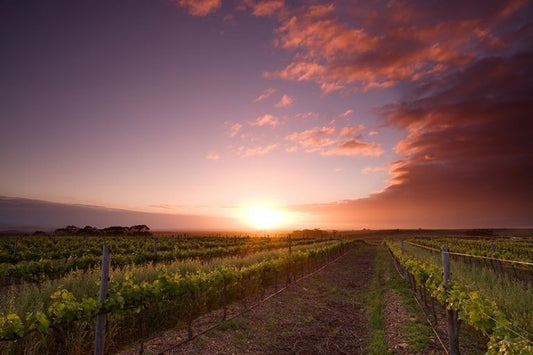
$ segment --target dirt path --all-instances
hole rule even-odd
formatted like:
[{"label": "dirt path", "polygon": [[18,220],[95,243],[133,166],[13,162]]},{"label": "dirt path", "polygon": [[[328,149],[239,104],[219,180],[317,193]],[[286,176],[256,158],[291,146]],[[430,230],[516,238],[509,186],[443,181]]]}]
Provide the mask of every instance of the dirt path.
[{"label": "dirt path", "polygon": [[398,296],[392,292],[386,292],[384,297],[385,305],[384,316],[385,314],[385,322],[386,338],[389,348],[393,350],[394,354],[409,354],[408,345],[402,326],[410,319],[407,313],[404,309]]},{"label": "dirt path", "polygon": [[[223,322],[219,327],[200,336],[190,342],[164,353],[168,354],[230,354],[237,353],[255,354],[259,353],[352,354],[365,353],[365,348],[368,344],[368,323],[360,293],[369,285],[375,253],[375,246],[362,246],[352,250],[327,267],[313,275],[292,285],[288,289],[269,299],[250,311],[230,321]],[[182,337],[169,331],[145,344],[145,353],[158,353],[168,348]]]}]

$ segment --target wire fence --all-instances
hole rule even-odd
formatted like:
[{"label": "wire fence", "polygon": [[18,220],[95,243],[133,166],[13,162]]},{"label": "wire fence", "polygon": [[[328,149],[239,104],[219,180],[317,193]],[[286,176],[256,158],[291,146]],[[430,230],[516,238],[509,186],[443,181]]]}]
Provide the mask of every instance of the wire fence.
[{"label": "wire fence", "polygon": [[[461,253],[449,251],[449,254],[452,255],[467,257],[497,261],[506,263],[510,263],[514,264],[521,265],[533,266],[533,262],[529,262],[523,261],[513,260],[498,258],[484,256],[464,253]],[[405,243],[418,247],[426,249],[435,252],[439,253],[442,251],[439,249],[430,247],[415,243],[407,241]]]}]

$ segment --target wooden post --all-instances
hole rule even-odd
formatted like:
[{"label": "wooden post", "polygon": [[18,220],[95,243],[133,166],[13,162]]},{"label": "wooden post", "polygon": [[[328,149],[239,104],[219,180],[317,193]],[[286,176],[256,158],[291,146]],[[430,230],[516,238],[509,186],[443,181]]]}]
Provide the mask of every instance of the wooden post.
[{"label": "wooden post", "polygon": [[[401,251],[402,255],[405,254],[405,245],[403,240],[401,240]],[[407,279],[408,277],[408,273],[406,268],[402,267],[404,276],[404,279]]]},{"label": "wooden post", "polygon": [[153,238],[153,253],[156,254],[157,254],[157,239],[155,238]]},{"label": "wooden post", "polygon": [[[459,346],[459,326],[457,312],[451,309],[446,308],[447,320],[447,325],[449,344],[449,355],[460,355]],[[442,262],[443,270],[443,277],[444,285],[448,285],[451,281],[450,260],[449,255],[449,251],[447,246],[442,246],[441,251]]]},{"label": "wooden post", "polygon": [[[103,251],[101,269],[100,283],[99,296],[99,302],[103,304],[107,298],[109,286],[109,278],[110,262],[111,258],[110,253],[110,247],[107,245],[103,245]],[[101,313],[97,315],[96,323],[95,342],[94,355],[103,355],[104,353],[105,342],[106,324],[106,313]]]},{"label": "wooden post", "polygon": [[447,246],[442,246],[441,251],[442,262],[443,270],[443,280],[445,285],[448,285],[451,280],[450,264],[449,253]]},{"label": "wooden post", "polygon": [[292,253],[292,239],[290,235],[289,238],[288,245],[288,249],[289,257]]}]

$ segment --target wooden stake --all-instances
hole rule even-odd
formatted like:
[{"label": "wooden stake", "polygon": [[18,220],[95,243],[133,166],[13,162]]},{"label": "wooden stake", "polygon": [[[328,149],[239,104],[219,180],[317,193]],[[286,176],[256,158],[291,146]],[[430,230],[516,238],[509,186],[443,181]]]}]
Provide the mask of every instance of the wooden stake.
[{"label": "wooden stake", "polygon": [[[99,298],[99,302],[102,303],[107,299],[109,286],[109,274],[111,257],[110,254],[110,247],[107,245],[103,245],[103,250],[100,281]],[[101,313],[97,315],[96,323],[94,355],[104,355],[106,327],[106,313]]]},{"label": "wooden stake", "polygon": [[[449,344],[449,355],[460,355],[459,346],[459,325],[458,321],[457,312],[451,309],[446,309],[447,319],[447,325]],[[441,249],[442,262],[443,268],[443,277],[444,285],[448,285],[451,281],[450,261],[448,248],[444,245]]]}]

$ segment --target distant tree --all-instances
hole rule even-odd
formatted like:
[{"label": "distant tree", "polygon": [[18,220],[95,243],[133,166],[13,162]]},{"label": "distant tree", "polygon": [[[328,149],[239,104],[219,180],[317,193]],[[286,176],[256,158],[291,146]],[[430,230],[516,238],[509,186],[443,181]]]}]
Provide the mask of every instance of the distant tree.
[{"label": "distant tree", "polygon": [[85,226],[85,227],[79,230],[78,233],[79,235],[86,236],[95,236],[99,234],[99,230],[95,227],[89,226]]},{"label": "distant tree", "polygon": [[63,228],[57,229],[53,232],[53,235],[60,236],[71,236],[75,235],[84,236],[95,236],[99,235],[112,236],[137,235],[151,235],[150,228],[146,225],[140,224],[129,227],[125,226],[112,226],[105,228],[101,229],[91,226],[86,226],[83,228],[81,228],[71,225]]},{"label": "distant tree", "polygon": [[135,225],[130,227],[129,230],[130,234],[135,235],[151,235],[150,230],[150,229],[147,225],[141,224],[143,225]]},{"label": "distant tree", "polygon": [[64,228],[56,229],[53,234],[61,236],[62,235],[77,235],[79,230],[81,230],[79,228],[73,225],[70,225]]}]

